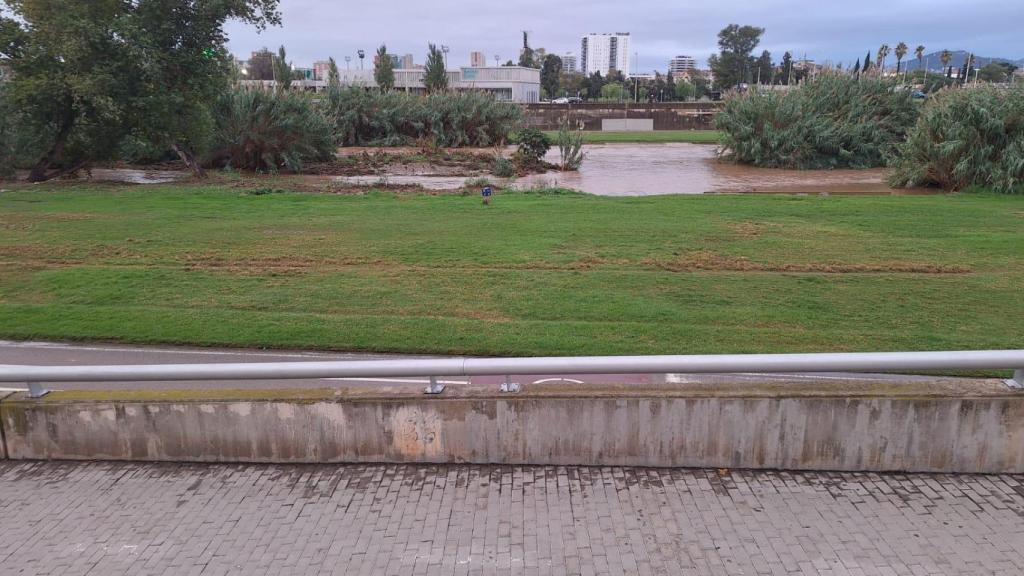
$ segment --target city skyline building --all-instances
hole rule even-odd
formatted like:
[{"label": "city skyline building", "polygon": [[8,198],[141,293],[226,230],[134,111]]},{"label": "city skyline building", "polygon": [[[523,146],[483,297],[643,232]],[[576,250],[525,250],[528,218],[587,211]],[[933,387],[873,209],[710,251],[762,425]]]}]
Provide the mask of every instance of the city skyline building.
[{"label": "city skyline building", "polygon": [[605,77],[614,70],[620,71],[627,76],[631,73],[631,37],[629,32],[617,32],[615,33],[590,33],[581,37],[581,49],[579,63],[581,71],[587,75],[598,72]]}]

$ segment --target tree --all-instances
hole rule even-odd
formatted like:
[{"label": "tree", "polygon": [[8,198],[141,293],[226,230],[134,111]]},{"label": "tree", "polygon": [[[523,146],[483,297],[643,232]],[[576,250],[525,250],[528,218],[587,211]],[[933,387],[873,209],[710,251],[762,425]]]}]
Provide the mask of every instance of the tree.
[{"label": "tree", "polygon": [[687,81],[681,81],[676,83],[675,84],[675,98],[680,101],[688,101],[694,98],[696,93],[695,87]]},{"label": "tree", "polygon": [[424,79],[424,84],[428,93],[445,92],[448,88],[448,79],[444,61],[444,56],[442,52],[436,45],[432,43],[428,45],[428,54],[425,66]]},{"label": "tree", "polygon": [[896,72],[898,76],[901,69],[901,64],[902,60],[907,54],[909,49],[906,43],[900,41],[896,47],[894,52],[897,58],[897,68]]},{"label": "tree", "polygon": [[602,86],[600,93],[601,100],[612,101],[619,101],[623,100],[626,92],[624,89],[622,84],[616,83],[609,83]]},{"label": "tree", "polygon": [[952,70],[950,66],[950,63],[952,59],[952,53],[948,49],[944,49],[940,55],[940,60],[946,73],[946,78],[951,78],[951,74]]},{"label": "tree", "polygon": [[788,85],[792,82],[793,76],[793,61],[791,53],[787,51],[784,54],[781,65],[782,79],[782,84]]},{"label": "tree", "polygon": [[720,53],[709,57],[709,64],[714,74],[716,84],[722,89],[730,89],[742,83],[750,81],[750,72],[753,66],[752,51],[757,47],[764,32],[763,28],[730,24],[718,33]]},{"label": "tree", "polygon": [[374,73],[374,79],[382,93],[390,91],[394,86],[395,82],[394,65],[391,57],[387,52],[386,44],[382,44],[378,49],[376,53]]},{"label": "tree", "polygon": [[[915,55],[918,61],[919,65],[919,70],[924,71],[924,67],[923,62],[926,49],[924,45],[918,45],[915,50]],[[923,72],[926,76],[927,71]]]},{"label": "tree", "polygon": [[1005,62],[992,62],[978,70],[978,78],[982,81],[996,83],[1002,83],[1007,81],[1017,69],[1015,65]]},{"label": "tree", "polygon": [[534,52],[532,48],[530,48],[528,41],[528,32],[524,31],[523,34],[523,47],[521,50],[518,65],[522,67],[533,68],[535,67],[534,56]]},{"label": "tree", "polygon": [[292,65],[287,60],[285,47],[282,44],[279,48],[277,56],[274,61],[274,77],[278,90],[283,91],[289,90],[294,77]]},{"label": "tree", "polygon": [[860,73],[861,62],[859,58],[858,59],[853,69],[853,76],[858,77],[859,77]]},{"label": "tree", "polygon": [[869,50],[864,60],[862,70],[865,73],[869,71],[871,64],[872,58],[871,51]]},{"label": "tree", "polygon": [[885,62],[890,52],[890,48],[888,44],[883,43],[878,50],[876,60],[876,64],[879,69],[879,77],[884,76]]},{"label": "tree", "polygon": [[231,18],[261,27],[280,22],[276,0],[223,0],[211,3],[194,0],[137,0],[131,3],[112,0],[2,0],[15,20],[0,16],[0,21],[15,21],[20,49],[6,56],[14,73],[9,89],[11,95],[29,129],[35,132],[39,157],[30,174],[30,181],[46,180],[112,154],[118,144],[129,134],[155,145],[173,148],[197,175],[203,174],[193,150],[210,131],[210,102],[227,88],[233,64],[225,47],[224,23]]},{"label": "tree", "polygon": [[588,100],[598,100],[601,96],[601,92],[605,82],[605,79],[601,76],[600,72],[594,72],[584,80],[582,87],[586,94]]},{"label": "tree", "polygon": [[541,81],[541,85],[550,98],[555,98],[558,94],[560,82],[560,77],[563,65],[561,58],[553,54],[547,54],[544,59],[540,75]]},{"label": "tree", "polygon": [[328,64],[328,85],[332,87],[336,87],[340,86],[340,75],[336,61],[333,57],[329,57]]},{"label": "tree", "polygon": [[274,54],[265,47],[258,51],[253,53],[248,62],[247,73],[247,77],[252,80],[270,81],[274,80],[275,76],[274,66],[275,58]]},{"label": "tree", "polygon": [[756,65],[757,75],[757,79],[760,84],[772,84],[773,74],[774,69],[770,51],[764,50],[758,60]]}]

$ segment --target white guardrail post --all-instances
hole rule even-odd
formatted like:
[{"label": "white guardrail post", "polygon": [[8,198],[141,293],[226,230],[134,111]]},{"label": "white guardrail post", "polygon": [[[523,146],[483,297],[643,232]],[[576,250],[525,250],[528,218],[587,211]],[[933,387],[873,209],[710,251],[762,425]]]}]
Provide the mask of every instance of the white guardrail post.
[{"label": "white guardrail post", "polygon": [[770,373],[871,372],[957,370],[1014,370],[1014,376],[1004,382],[1012,389],[1024,391],[1024,350],[995,350],[987,351],[717,355],[514,358],[467,358],[245,363],[84,366],[24,366],[0,365],[0,381],[26,384],[31,397],[37,398],[47,393],[41,382],[110,382],[309,379],[395,377],[428,377],[430,383],[424,392],[436,395],[444,391],[445,385],[437,380],[442,376],[505,376],[505,381],[500,387],[501,392],[518,392],[521,385],[512,381],[511,375],[623,374],[681,373]]}]

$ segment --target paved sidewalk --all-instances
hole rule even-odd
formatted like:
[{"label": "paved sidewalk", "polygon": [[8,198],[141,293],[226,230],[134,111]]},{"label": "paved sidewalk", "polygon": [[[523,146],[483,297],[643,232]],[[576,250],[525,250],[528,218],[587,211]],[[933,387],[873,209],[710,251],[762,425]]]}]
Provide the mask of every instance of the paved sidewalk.
[{"label": "paved sidewalk", "polygon": [[298,466],[0,462],[0,574],[133,574],[271,574],[861,574],[1024,574],[1024,476],[891,475],[705,471],[614,468],[474,466]]}]

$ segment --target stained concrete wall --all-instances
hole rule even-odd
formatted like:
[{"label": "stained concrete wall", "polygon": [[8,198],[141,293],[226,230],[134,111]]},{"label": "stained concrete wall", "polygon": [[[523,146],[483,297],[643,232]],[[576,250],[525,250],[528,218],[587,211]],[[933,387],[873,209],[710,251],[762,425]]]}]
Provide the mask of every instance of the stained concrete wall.
[{"label": "stained concrete wall", "polygon": [[706,102],[704,103],[633,103],[629,104],[605,103],[588,103],[568,105],[546,104],[534,104],[524,105],[524,120],[527,125],[544,130],[557,130],[565,119],[569,119],[574,127],[579,127],[584,130],[601,130],[603,119],[652,119],[654,130],[706,130],[714,128],[714,116],[720,107],[719,103]]},{"label": "stained concrete wall", "polygon": [[654,131],[653,119],[623,119],[602,119],[602,131]]},{"label": "stained concrete wall", "polygon": [[827,396],[822,393],[686,394],[666,390],[643,393],[545,390],[509,395],[450,388],[442,397],[427,397],[415,392],[334,396],[333,391],[300,399],[207,398],[191,400],[61,400],[58,395],[39,401],[20,398],[0,404],[10,459],[86,459],[231,462],[444,462],[663,466],[816,470],[911,471],[993,473],[1024,473],[1024,396],[1012,395],[994,384],[981,395],[933,396],[918,394]]}]

